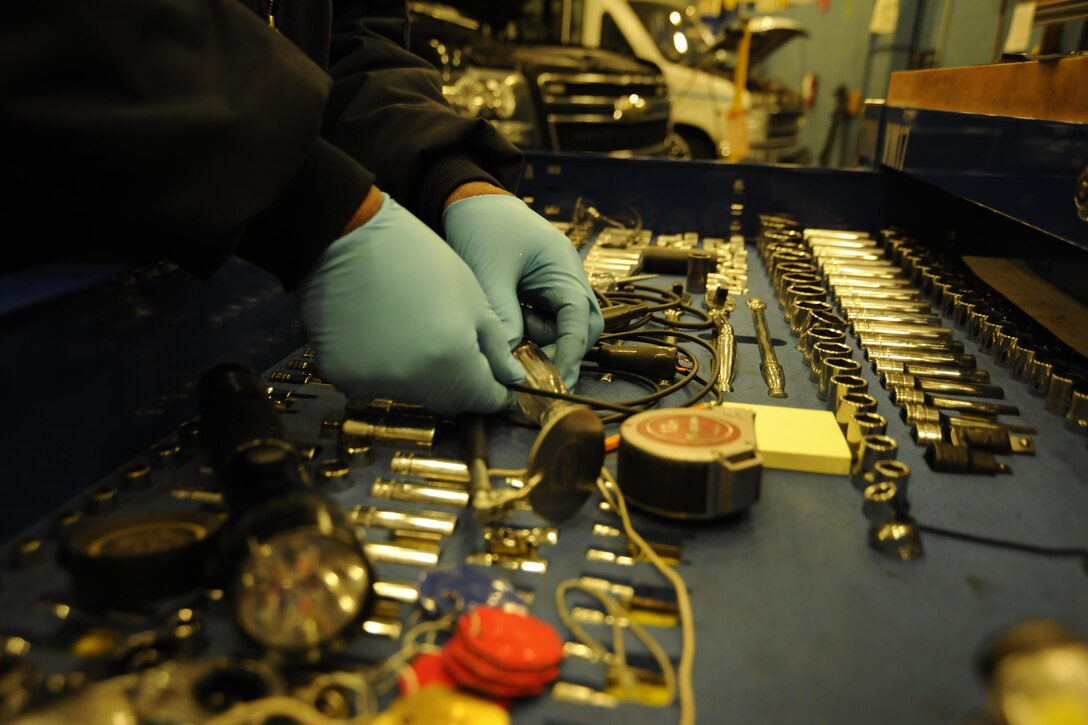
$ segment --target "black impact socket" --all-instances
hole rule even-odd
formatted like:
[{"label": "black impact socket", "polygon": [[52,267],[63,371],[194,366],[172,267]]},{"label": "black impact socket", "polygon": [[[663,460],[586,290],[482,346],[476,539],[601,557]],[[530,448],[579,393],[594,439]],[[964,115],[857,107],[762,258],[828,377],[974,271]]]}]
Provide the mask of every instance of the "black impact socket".
[{"label": "black impact socket", "polygon": [[938,472],[959,473],[978,473],[988,475],[993,475],[997,473],[1012,473],[1011,469],[1006,464],[997,462],[993,454],[988,452],[948,443],[932,443],[927,446],[924,457],[930,469]]}]

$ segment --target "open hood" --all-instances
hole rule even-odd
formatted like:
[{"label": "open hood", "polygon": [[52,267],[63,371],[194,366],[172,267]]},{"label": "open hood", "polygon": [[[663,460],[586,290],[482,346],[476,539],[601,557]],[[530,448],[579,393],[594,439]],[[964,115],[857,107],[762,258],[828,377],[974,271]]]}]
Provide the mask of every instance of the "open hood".
[{"label": "open hood", "polygon": [[441,0],[441,4],[454,8],[467,16],[480,22],[491,24],[500,27],[517,18],[528,0],[503,0],[499,3],[492,0]]},{"label": "open hood", "polygon": [[[796,37],[808,37],[809,33],[797,22],[789,18],[774,16],[755,16],[748,21],[751,29],[750,64],[757,65],[785,44]],[[743,28],[736,24],[724,27],[711,51],[723,50],[735,53],[743,34]]]}]

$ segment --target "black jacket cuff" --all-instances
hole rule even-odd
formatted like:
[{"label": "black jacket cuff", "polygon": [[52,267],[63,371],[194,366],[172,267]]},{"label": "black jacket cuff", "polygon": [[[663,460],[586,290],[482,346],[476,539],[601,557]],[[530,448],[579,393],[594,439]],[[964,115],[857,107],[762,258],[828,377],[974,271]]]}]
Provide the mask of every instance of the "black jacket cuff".
[{"label": "black jacket cuff", "polygon": [[299,169],[272,204],[248,223],[243,238],[236,251],[238,255],[262,267],[277,277],[287,291],[292,291],[312,268],[325,249],[338,238],[374,183],[374,175],[349,156],[320,137]]},{"label": "black jacket cuff", "polygon": [[429,167],[426,176],[419,185],[413,204],[419,211],[421,220],[441,235],[443,234],[442,217],[446,200],[453,191],[463,184],[474,181],[487,182],[503,188],[503,184],[490,174],[479,167],[476,163],[466,156],[451,155],[438,160]]}]

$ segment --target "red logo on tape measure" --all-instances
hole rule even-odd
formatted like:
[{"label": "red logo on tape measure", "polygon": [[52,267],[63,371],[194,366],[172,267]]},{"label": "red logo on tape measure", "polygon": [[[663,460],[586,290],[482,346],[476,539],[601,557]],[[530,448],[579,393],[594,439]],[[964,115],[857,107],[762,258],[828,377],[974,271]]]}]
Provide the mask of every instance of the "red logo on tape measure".
[{"label": "red logo on tape measure", "polygon": [[681,414],[655,418],[641,422],[637,429],[641,434],[661,442],[682,446],[703,447],[726,444],[738,439],[741,435],[740,429],[731,423],[697,413]]}]

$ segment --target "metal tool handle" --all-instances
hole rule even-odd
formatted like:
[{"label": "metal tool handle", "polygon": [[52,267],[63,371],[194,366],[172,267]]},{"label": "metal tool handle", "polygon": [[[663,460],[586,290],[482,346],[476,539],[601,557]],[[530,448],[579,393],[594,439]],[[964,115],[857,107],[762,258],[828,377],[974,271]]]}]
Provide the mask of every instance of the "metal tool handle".
[{"label": "metal tool handle", "polygon": [[473,492],[490,490],[488,441],[484,421],[480,415],[470,413],[462,417],[459,425],[470,481],[471,488]]},{"label": "metal tool handle", "polygon": [[762,376],[768,388],[768,396],[778,398],[788,397],[785,388],[784,372],[782,366],[778,363],[767,325],[764,312],[766,305],[758,298],[754,297],[749,299],[747,305],[752,312],[754,325],[761,356],[761,363],[760,368]]},{"label": "metal tool handle", "polygon": [[736,370],[736,339],[734,330],[729,320],[721,319],[719,325],[715,339],[716,350],[719,358],[719,367],[714,387],[718,393],[733,392],[733,382]]},{"label": "metal tool handle", "polygon": [[767,362],[760,365],[761,373],[768,387],[768,396],[776,398],[786,398],[784,374],[782,366],[776,362]]}]

